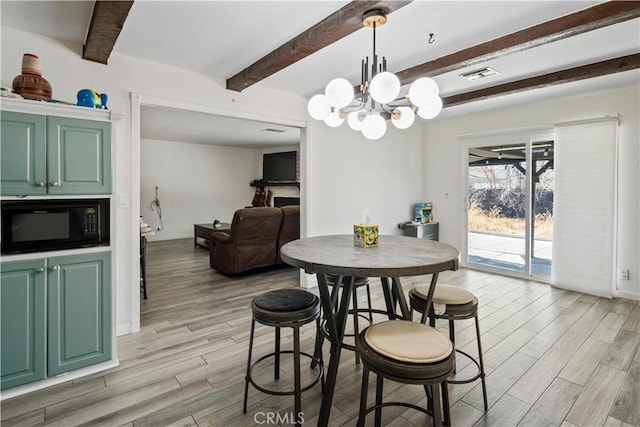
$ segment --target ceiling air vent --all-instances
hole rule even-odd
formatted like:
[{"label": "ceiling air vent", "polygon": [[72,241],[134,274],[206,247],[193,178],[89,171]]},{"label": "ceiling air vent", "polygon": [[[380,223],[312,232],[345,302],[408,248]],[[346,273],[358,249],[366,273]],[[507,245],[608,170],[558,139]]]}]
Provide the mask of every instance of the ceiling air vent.
[{"label": "ceiling air vent", "polygon": [[263,129],[259,132],[281,133],[283,133],[287,131],[282,129],[268,128],[264,128],[266,129]]},{"label": "ceiling air vent", "polygon": [[473,81],[501,74],[492,68],[487,67],[482,69],[459,75],[468,80]]}]

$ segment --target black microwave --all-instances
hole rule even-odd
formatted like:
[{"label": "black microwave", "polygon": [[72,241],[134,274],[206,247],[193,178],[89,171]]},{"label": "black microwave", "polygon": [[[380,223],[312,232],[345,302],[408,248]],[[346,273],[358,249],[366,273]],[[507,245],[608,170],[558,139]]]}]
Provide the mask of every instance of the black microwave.
[{"label": "black microwave", "polygon": [[108,243],[109,219],[109,199],[74,199],[70,200],[64,199],[47,200],[23,200],[1,201],[1,208],[2,235],[1,250],[3,254],[34,252],[87,247]]}]

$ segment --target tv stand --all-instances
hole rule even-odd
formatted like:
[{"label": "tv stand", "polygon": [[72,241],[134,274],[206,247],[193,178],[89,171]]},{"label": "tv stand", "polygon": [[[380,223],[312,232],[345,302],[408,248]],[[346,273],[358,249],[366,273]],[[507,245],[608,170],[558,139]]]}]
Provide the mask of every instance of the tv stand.
[{"label": "tv stand", "polygon": [[266,181],[261,179],[257,179],[250,182],[250,187],[264,187],[269,186],[273,187],[278,186],[291,186],[300,187],[300,181]]}]

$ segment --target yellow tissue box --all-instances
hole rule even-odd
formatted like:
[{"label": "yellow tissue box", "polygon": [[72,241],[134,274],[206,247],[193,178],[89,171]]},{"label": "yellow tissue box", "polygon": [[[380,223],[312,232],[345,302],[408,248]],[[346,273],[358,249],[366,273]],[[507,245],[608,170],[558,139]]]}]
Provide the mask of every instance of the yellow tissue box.
[{"label": "yellow tissue box", "polygon": [[360,247],[364,248],[375,247],[379,246],[379,225],[354,224],[354,245]]}]

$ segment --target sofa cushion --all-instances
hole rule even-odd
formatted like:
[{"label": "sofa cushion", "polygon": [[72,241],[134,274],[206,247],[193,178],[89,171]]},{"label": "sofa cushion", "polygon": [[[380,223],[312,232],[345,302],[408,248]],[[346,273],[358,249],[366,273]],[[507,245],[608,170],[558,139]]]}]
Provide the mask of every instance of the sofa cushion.
[{"label": "sofa cushion", "polygon": [[283,214],[282,221],[278,238],[278,253],[277,262],[281,263],[283,262],[280,257],[280,248],[287,243],[300,238],[300,205],[288,205],[280,208]]}]

